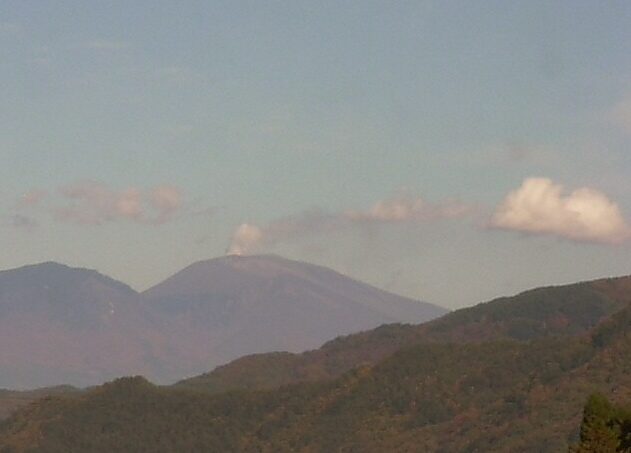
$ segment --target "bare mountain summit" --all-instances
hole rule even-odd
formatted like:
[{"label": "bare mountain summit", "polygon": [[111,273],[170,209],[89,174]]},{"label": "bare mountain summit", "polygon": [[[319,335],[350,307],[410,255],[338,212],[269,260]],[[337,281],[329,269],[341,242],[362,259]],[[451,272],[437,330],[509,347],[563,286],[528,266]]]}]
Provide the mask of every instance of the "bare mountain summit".
[{"label": "bare mountain summit", "polygon": [[[445,314],[445,309],[426,303],[398,296],[357,281],[324,267],[286,259],[274,255],[240,256],[233,255],[195,263],[142,294],[143,302],[148,310],[166,321],[178,336],[178,342],[190,343],[187,353],[192,354],[190,372],[203,371],[243,355],[257,352],[276,351],[301,351],[316,347],[337,336],[373,328],[381,324],[398,322],[421,323]],[[199,355],[206,355],[206,363],[199,363]]]}]

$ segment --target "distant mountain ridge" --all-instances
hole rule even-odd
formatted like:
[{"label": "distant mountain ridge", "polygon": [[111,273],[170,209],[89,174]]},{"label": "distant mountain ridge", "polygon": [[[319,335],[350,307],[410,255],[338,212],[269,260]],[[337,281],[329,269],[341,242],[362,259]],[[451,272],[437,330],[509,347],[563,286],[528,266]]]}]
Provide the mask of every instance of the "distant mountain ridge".
[{"label": "distant mountain ridge", "polygon": [[86,310],[93,309],[100,310],[105,314],[116,308],[113,303],[119,303],[138,294],[132,288],[125,284],[103,275],[94,270],[79,268],[74,268],[54,262],[45,262],[40,264],[23,266],[19,268],[4,271],[0,271],[0,314],[5,314],[9,312],[26,312],[33,309],[50,310],[64,306],[70,316],[70,310]]},{"label": "distant mountain ridge", "polygon": [[[353,350],[368,351],[380,345],[398,342],[399,346],[371,364],[355,363],[355,368],[339,376],[283,386],[267,391],[234,391],[213,395],[186,387],[156,387],[141,377],[122,378],[84,393],[45,399],[21,410],[0,425],[0,449],[17,452],[198,451],[356,451],[369,452],[400,451],[455,452],[563,452],[578,441],[583,403],[595,391],[616,402],[631,401],[631,276],[534,290],[509,298],[503,298],[454,313],[422,326],[383,326],[374,330],[336,340],[323,347],[332,358],[328,366],[352,356]],[[291,354],[253,356],[261,363],[282,374],[292,370],[276,366]],[[596,451],[615,451],[597,442]],[[319,367],[312,356],[310,366]]]},{"label": "distant mountain ridge", "polygon": [[92,270],[73,268],[56,263],[49,262],[0,272],[0,387],[17,389],[34,388],[62,384],[88,385],[132,371],[154,375],[165,367],[149,345],[156,329],[140,303],[139,295],[128,286]]},{"label": "distant mountain ridge", "polygon": [[95,271],[48,262],[0,272],[0,388],[31,388],[63,384],[82,386],[96,384],[120,375],[143,374],[158,382],[169,382],[202,372],[245,354],[277,350],[300,351],[315,347],[337,336],[371,328],[390,322],[424,322],[446,313],[444,309],[382,291],[322,267],[267,255],[244,257],[228,256],[195,263],[143,293],[138,293],[128,286]]}]

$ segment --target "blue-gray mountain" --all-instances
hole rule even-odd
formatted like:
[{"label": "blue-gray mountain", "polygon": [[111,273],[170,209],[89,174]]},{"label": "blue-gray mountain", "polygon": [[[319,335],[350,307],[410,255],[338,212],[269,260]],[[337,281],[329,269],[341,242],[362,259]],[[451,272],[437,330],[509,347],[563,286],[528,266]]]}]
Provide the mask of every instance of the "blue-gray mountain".
[{"label": "blue-gray mountain", "polygon": [[372,328],[384,323],[403,322],[420,323],[440,316],[447,311],[433,305],[397,296],[351,279],[326,268],[273,256],[227,256],[193,264],[143,293],[92,270],[72,268],[56,263],[46,263],[0,272],[0,388],[31,388],[62,383],[83,386],[95,384],[121,375],[142,374],[157,382],[165,383],[205,371],[245,354],[278,350],[297,352],[316,347],[337,336]]}]

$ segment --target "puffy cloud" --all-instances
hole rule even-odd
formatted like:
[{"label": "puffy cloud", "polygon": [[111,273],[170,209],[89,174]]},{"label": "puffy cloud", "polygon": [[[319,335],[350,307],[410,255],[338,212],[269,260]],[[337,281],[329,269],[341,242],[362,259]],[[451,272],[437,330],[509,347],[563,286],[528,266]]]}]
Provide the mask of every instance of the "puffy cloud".
[{"label": "puffy cloud", "polygon": [[429,203],[419,197],[403,196],[399,196],[378,201],[367,211],[347,211],[345,215],[352,221],[366,221],[373,222],[392,223],[416,221],[423,221],[464,216],[471,211],[471,207],[463,203],[455,201],[449,201],[438,204]]},{"label": "puffy cloud", "polygon": [[347,212],[347,216],[353,220],[361,220],[383,222],[400,222],[415,218],[422,216],[426,209],[425,202],[420,198],[400,198],[396,199],[388,199],[379,201],[374,204],[372,208],[367,211],[362,211],[358,212],[352,211]]},{"label": "puffy cloud", "polygon": [[157,224],[167,222],[180,208],[182,203],[180,190],[172,186],[161,186],[145,191],[132,187],[121,190],[115,190],[97,182],[85,182],[61,188],[59,192],[63,204],[52,208],[55,218],[60,221],[88,225],[98,225],[119,220],[125,220],[140,223]]},{"label": "puffy cloud", "polygon": [[131,188],[118,193],[101,184],[93,182],[85,182],[61,188],[59,192],[61,196],[65,201],[64,206],[52,208],[57,220],[88,225],[97,225],[112,221],[118,218],[137,218],[140,213],[140,202],[137,189]]},{"label": "puffy cloud", "polygon": [[261,227],[250,224],[240,224],[233,234],[231,245],[227,250],[232,254],[240,254],[251,253],[262,247],[314,234],[318,234],[369,225],[375,225],[401,223],[418,223],[441,219],[445,219],[465,216],[471,212],[471,207],[460,202],[452,201],[437,204],[426,202],[422,198],[405,195],[379,200],[370,209],[362,211],[352,210],[332,213],[316,210],[279,219]]},{"label": "puffy cloud", "polygon": [[135,188],[130,188],[123,191],[119,194],[112,194],[114,201],[114,212],[121,217],[132,219],[137,219],[142,217],[143,213],[143,201],[141,192]]},{"label": "puffy cloud", "polygon": [[631,229],[625,221],[618,205],[601,192],[590,188],[580,188],[565,194],[562,186],[546,178],[527,178],[519,188],[510,193],[497,208],[491,220],[491,227],[530,233],[554,235],[572,240],[615,244],[622,242],[630,237]]},{"label": "puffy cloud", "polygon": [[349,225],[348,219],[342,214],[330,214],[322,211],[314,210],[297,215],[285,217],[274,221],[264,226],[258,226],[246,223],[239,225],[233,233],[231,243],[227,250],[229,254],[242,254],[253,253],[262,247],[306,236],[344,228]]},{"label": "puffy cloud", "polygon": [[177,187],[169,186],[158,186],[150,192],[151,204],[158,213],[156,220],[157,223],[163,223],[170,219],[182,205],[182,195],[180,191]]}]

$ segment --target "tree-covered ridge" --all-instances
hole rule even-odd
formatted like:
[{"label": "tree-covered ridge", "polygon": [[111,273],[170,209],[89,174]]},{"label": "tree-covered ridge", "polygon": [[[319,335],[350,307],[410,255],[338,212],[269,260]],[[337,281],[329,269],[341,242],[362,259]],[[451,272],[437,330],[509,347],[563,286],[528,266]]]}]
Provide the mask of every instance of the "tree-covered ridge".
[{"label": "tree-covered ridge", "polygon": [[585,332],[609,315],[628,305],[631,300],[631,277],[621,277],[561,286],[534,289],[511,297],[505,297],[453,312],[434,321],[419,326],[395,324],[382,326],[373,330],[338,338],[325,344],[319,349],[299,354],[282,353],[260,354],[243,357],[203,375],[180,382],[179,386],[199,389],[215,393],[235,389],[270,389],[287,384],[335,378],[356,367],[377,363],[403,347],[430,342],[465,342],[501,339],[525,341],[548,336],[563,335],[576,335]]},{"label": "tree-covered ridge", "polygon": [[597,393],[590,396],[585,406],[580,429],[580,442],[570,449],[570,453],[592,453],[596,452],[603,453],[631,452],[631,407],[612,404],[603,394]]},{"label": "tree-covered ridge", "polygon": [[47,398],[19,412],[0,426],[0,451],[15,452],[185,451],[306,452],[346,451],[378,452],[397,451],[459,452],[465,451],[512,452],[518,451],[549,452],[563,451],[578,441],[580,420],[586,395],[598,392],[624,400],[631,398],[631,306],[598,326],[585,336],[551,336],[526,342],[505,339],[468,343],[423,343],[404,348],[374,366],[359,367],[333,380],[287,386],[272,391],[254,392],[239,391],[216,395],[185,389],[155,387],[140,377],[122,379],[77,396]]}]

